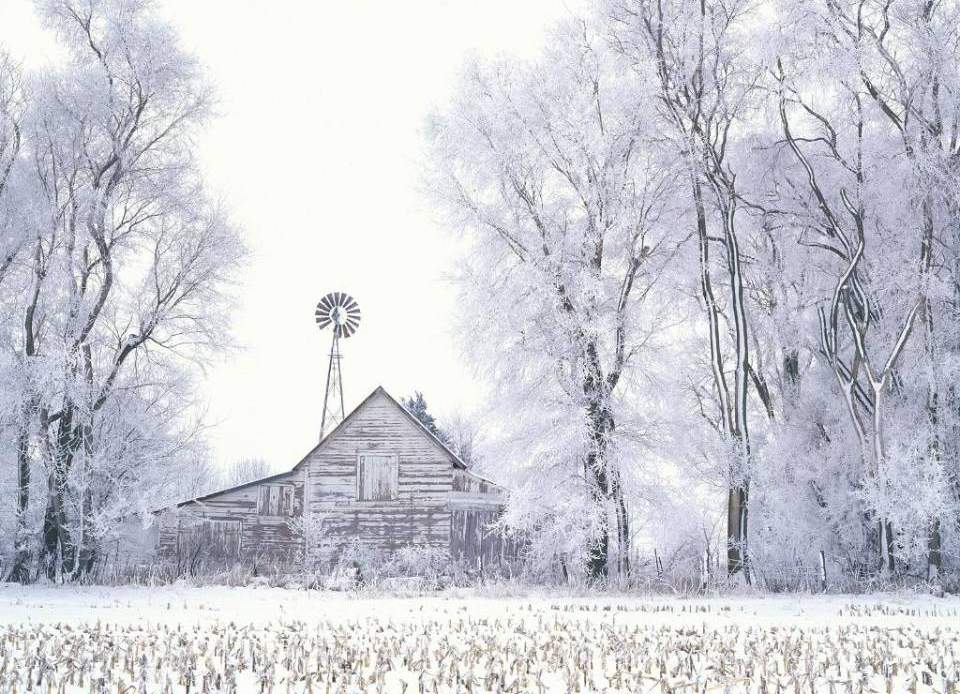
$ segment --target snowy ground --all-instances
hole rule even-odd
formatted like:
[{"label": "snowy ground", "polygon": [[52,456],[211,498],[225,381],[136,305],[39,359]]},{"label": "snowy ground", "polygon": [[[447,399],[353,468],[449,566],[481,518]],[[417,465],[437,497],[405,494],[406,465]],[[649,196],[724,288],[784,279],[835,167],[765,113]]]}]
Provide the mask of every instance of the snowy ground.
[{"label": "snowy ground", "polygon": [[41,683],[35,691],[94,692],[155,692],[564,691],[765,691],[769,692],[950,691],[960,677],[960,599],[913,595],[748,597],[691,599],[620,596],[576,598],[558,596],[494,597],[452,592],[421,598],[390,598],[279,589],[171,586],[159,588],[27,587],[0,585],[0,692],[27,691],[27,682]]}]

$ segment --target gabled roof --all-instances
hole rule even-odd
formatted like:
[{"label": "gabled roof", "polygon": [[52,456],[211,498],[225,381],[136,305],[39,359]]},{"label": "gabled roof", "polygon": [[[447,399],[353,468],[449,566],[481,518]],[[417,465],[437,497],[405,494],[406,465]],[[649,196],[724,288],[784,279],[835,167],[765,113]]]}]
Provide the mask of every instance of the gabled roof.
[{"label": "gabled roof", "polygon": [[425,434],[449,456],[454,466],[466,470],[468,466],[446,444],[437,437],[397,400],[384,389],[382,385],[376,388],[358,405],[312,449],[297,463],[291,471],[296,469],[304,463],[342,428],[378,394],[382,394],[394,405],[416,426]]},{"label": "gabled roof", "polygon": [[319,450],[361,410],[378,394],[382,394],[394,405],[417,427],[449,456],[453,466],[467,471],[467,466],[462,459],[458,456],[441,440],[397,400],[386,391],[382,385],[376,388],[315,446],[297,463],[290,470],[223,489],[198,497],[180,502],[174,506],[178,507],[195,502],[201,502],[228,492],[237,491],[254,485],[279,479],[286,476],[295,471],[305,463]]}]

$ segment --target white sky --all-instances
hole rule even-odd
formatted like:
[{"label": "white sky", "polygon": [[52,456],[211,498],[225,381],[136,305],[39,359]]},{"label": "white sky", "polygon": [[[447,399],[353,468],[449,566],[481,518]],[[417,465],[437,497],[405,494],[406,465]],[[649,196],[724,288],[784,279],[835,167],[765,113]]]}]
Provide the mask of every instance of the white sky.
[{"label": "white sky", "polygon": [[[221,465],[242,457],[263,457],[279,469],[291,467],[317,440],[330,333],[320,333],[313,322],[314,305],[327,291],[346,291],[358,299],[363,315],[359,332],[343,344],[345,392],[348,410],[380,383],[398,398],[419,388],[436,414],[471,411],[482,398],[473,373],[462,363],[451,325],[457,309],[452,289],[444,277],[457,260],[456,240],[437,223],[420,191],[421,126],[427,113],[448,96],[467,54],[507,52],[531,57],[541,48],[546,28],[581,4],[570,0],[160,0],[162,11],[180,28],[185,45],[199,56],[219,90],[221,114],[198,145],[211,188],[230,205],[252,252],[235,316],[236,338],[244,350],[211,370],[202,386],[208,403],[215,457]],[[29,65],[41,64],[55,48],[34,17],[30,0],[0,0],[0,42]]]}]

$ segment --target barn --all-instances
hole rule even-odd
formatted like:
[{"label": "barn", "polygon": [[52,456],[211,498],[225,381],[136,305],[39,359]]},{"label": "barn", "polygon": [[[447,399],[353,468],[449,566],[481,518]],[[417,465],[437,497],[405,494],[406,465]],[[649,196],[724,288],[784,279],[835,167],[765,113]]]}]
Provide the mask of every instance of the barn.
[{"label": "barn", "polygon": [[508,549],[500,533],[491,527],[503,510],[505,489],[469,471],[464,463],[381,386],[372,392],[289,471],[186,501],[162,512],[159,519],[159,555],[178,564],[181,570],[241,563],[256,567],[276,566],[318,568],[330,565],[350,545],[377,552],[389,552],[411,544],[448,551],[451,560],[479,568],[500,563]]}]

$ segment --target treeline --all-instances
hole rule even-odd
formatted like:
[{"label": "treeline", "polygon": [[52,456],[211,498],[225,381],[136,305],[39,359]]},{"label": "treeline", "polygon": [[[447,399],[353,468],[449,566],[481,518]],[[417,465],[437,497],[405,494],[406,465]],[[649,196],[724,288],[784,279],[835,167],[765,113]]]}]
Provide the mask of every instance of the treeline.
[{"label": "treeline", "polygon": [[496,387],[500,470],[516,487],[507,521],[532,535],[532,560],[595,577],[697,567],[772,587],[796,585],[826,569],[838,584],[860,586],[898,580],[937,580],[960,569],[960,394],[957,389],[960,342],[960,4],[950,1],[801,0],[757,4],[742,0],[604,0],[587,19],[567,21],[549,36],[541,57],[527,62],[506,58],[468,64],[456,97],[429,120],[429,186],[450,224],[472,242],[460,273],[466,351]]}]

